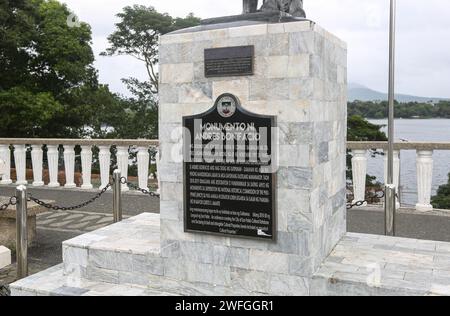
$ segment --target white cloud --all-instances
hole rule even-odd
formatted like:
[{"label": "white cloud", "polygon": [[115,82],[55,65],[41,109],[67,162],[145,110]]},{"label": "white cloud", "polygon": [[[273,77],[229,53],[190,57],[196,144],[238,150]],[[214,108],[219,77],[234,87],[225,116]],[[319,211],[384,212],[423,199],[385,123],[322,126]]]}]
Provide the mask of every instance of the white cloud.
[{"label": "white cloud", "polygon": [[[397,92],[425,96],[450,97],[450,40],[450,4],[448,0],[398,0],[397,63]],[[384,92],[387,88],[388,54],[388,33],[389,0],[304,0],[306,13],[309,18],[347,42],[349,51],[349,81],[356,82]],[[138,4],[154,6],[159,12],[166,12],[173,16],[185,16],[191,12],[203,18],[241,13],[242,0],[219,1],[215,0],[96,0],[60,0],[65,3],[83,20],[92,26],[94,45],[96,56],[96,66],[99,70],[101,81],[109,84],[113,91],[126,93],[126,89],[119,79],[131,76],[145,79],[145,71],[140,63],[129,57],[101,57],[97,55],[107,47],[106,37],[113,32],[117,19],[115,15],[128,5]]]}]

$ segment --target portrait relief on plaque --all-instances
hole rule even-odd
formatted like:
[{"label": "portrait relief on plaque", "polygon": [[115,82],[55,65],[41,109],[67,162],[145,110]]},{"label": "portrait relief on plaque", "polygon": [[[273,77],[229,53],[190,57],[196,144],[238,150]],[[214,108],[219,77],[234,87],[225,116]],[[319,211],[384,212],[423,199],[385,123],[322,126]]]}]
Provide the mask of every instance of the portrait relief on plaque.
[{"label": "portrait relief on plaque", "polygon": [[275,240],[275,193],[276,183],[275,170],[276,160],[275,137],[276,117],[255,114],[243,109],[237,96],[227,93],[218,97],[211,109],[204,113],[183,118],[184,197],[184,210],[185,232],[204,233],[270,240]]}]

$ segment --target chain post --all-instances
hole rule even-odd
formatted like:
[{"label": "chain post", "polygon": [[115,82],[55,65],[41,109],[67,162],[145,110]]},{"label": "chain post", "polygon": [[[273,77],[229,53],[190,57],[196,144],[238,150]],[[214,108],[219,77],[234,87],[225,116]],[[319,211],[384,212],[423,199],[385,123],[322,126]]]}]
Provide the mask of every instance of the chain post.
[{"label": "chain post", "polygon": [[116,223],[122,221],[122,195],[121,197],[122,192],[121,187],[122,183],[121,172],[119,169],[115,169],[113,173],[113,213],[114,223]]},{"label": "chain post", "polygon": [[27,188],[23,185],[21,185],[16,188],[16,196],[17,200],[16,209],[16,245],[17,267],[17,276],[19,280],[28,276],[28,241],[27,218]]},{"label": "chain post", "polygon": [[385,235],[388,236],[395,236],[395,232],[396,202],[397,201],[396,196],[397,196],[396,191],[396,187],[395,185],[387,184],[385,187],[385,204],[384,202],[385,210]]}]

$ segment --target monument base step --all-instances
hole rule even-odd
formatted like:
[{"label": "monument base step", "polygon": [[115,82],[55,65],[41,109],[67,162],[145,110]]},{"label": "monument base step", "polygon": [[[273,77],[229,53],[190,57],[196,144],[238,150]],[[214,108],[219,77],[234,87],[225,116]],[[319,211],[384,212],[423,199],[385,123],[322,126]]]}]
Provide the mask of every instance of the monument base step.
[{"label": "monument base step", "polygon": [[450,296],[450,243],[391,237],[348,233],[338,244],[313,278],[311,288],[311,295],[348,296],[397,296],[401,295],[416,296]]},{"label": "monument base step", "polygon": [[248,296],[256,294],[244,290],[230,287],[215,286],[208,284],[196,282],[187,282],[163,277],[164,271],[163,259],[160,255],[160,214],[144,213],[123,221],[74,238],[63,243],[63,263],[51,268],[11,284],[11,295],[15,296],[34,295],[46,295],[89,296],[91,295],[122,296],[171,295],[197,296],[206,295],[235,295]]},{"label": "monument base step", "polygon": [[160,214],[144,213],[120,222],[74,238],[63,243],[63,266],[65,275],[82,278],[87,280],[117,284],[131,283],[143,285],[148,285],[148,275],[163,275],[163,260],[160,255]]},{"label": "monument base step", "polygon": [[[164,264],[160,256],[159,233],[159,215],[145,213],[124,221],[75,238],[64,243],[64,263],[21,280],[11,285],[11,294],[15,296],[28,295],[47,295],[88,296],[92,295],[123,296],[161,295],[206,296],[241,296],[264,295],[264,293],[250,292],[238,286],[230,287],[217,286],[198,282],[190,282],[172,279],[164,275]],[[347,233],[341,240],[318,270],[308,282],[309,288],[303,293],[317,296],[362,295],[450,295],[450,243],[360,234]],[[292,295],[296,294],[293,287]]]},{"label": "monument base step", "polygon": [[[157,277],[151,278],[147,286],[132,284],[117,284],[106,282],[88,280],[84,278],[64,274],[63,263],[16,282],[10,286],[11,290],[11,296],[252,296],[257,294],[240,289],[230,288],[199,283],[187,282],[161,277]],[[258,294],[259,297],[264,294]]]},{"label": "monument base step", "polygon": [[159,291],[155,292],[145,286],[121,284],[115,284],[104,282],[92,281],[82,278],[64,275],[64,269],[63,264],[61,264],[21,280],[11,285],[11,296],[167,296],[172,294]]}]

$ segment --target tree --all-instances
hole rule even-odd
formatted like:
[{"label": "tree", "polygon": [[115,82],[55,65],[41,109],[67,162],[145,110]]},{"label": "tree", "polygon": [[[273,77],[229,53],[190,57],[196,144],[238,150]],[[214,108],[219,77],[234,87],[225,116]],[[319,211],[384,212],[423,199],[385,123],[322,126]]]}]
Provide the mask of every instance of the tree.
[{"label": "tree", "polygon": [[[450,101],[441,101],[437,104],[413,102],[401,103],[395,102],[395,118],[450,118]],[[356,115],[369,118],[380,119],[387,118],[388,114],[388,105],[386,101],[380,102],[379,103],[370,101],[365,102],[361,101],[348,102],[348,110],[349,116]]]},{"label": "tree", "polygon": [[449,179],[447,184],[440,186],[437,192],[437,196],[432,197],[432,204],[434,208],[443,209],[450,209],[450,173],[449,175]]},{"label": "tree", "polygon": [[104,120],[111,128],[108,134],[112,137],[125,137],[135,138],[140,137],[153,138],[157,137],[158,126],[157,97],[159,81],[157,67],[159,61],[158,52],[159,39],[161,35],[180,29],[200,24],[200,19],[191,14],[184,18],[173,18],[166,13],[159,13],[154,8],[140,5],[126,6],[117,16],[121,19],[116,25],[116,30],[108,38],[110,46],[101,55],[105,56],[124,55],[131,56],[144,63],[148,77],[147,81],[142,82],[133,77],[122,79],[133,96],[126,99],[122,98],[114,107],[114,112],[107,114]]},{"label": "tree", "polygon": [[450,101],[440,101],[436,106],[436,117],[445,118],[450,118]]},{"label": "tree", "polygon": [[82,23],[73,28],[66,22],[71,14],[67,6],[54,0],[24,0],[6,1],[0,1],[0,73],[0,85],[2,120],[10,129],[1,128],[2,136],[15,137],[27,136],[52,137],[76,137],[85,124],[81,118],[74,115],[78,106],[74,98],[74,91],[85,85],[94,88],[98,85],[96,72],[93,66],[94,57],[91,46],[91,31],[88,24]]},{"label": "tree", "polygon": [[164,34],[183,28],[194,26],[200,24],[200,19],[191,14],[184,18],[173,18],[166,13],[159,13],[152,7],[147,7],[142,5],[126,6],[122,12],[116,15],[122,20],[116,26],[116,31],[109,36],[108,39],[110,46],[106,51],[102,53],[103,56],[126,55],[131,56],[144,63],[149,80],[141,83],[138,79],[131,77],[123,80],[134,95],[145,95],[148,99],[150,94],[155,95],[158,93],[158,75],[157,71],[158,57],[158,49],[159,37]]},{"label": "tree", "polygon": [[348,135],[347,137],[348,141],[387,141],[387,138],[384,132],[381,131],[382,126],[374,124],[372,124],[362,117],[357,115],[353,115],[348,118]]},{"label": "tree", "polygon": [[0,66],[3,74],[0,79],[0,86],[3,90],[21,85],[35,92],[49,91],[58,97],[63,95],[70,89],[96,80],[96,75],[92,65],[94,57],[91,47],[91,31],[89,25],[82,23],[76,27],[70,27],[67,23],[67,18],[71,13],[65,5],[53,0],[21,0],[17,1],[1,1],[0,6],[0,46],[2,50],[0,57]]},{"label": "tree", "polygon": [[34,24],[35,26],[34,16],[35,8],[30,1],[22,0],[14,1],[0,1],[0,68],[2,75],[0,78],[0,90],[8,89],[24,82],[28,80],[29,75],[27,69],[29,61],[31,57],[28,51],[31,47],[31,40],[35,35]]},{"label": "tree", "polygon": [[63,107],[59,102],[55,100],[51,93],[46,92],[36,93],[31,92],[23,88],[15,87],[5,91],[0,91],[0,111],[3,115],[0,115],[0,135],[14,135],[14,137],[22,137],[26,138],[39,136],[45,134],[43,131],[47,130],[54,117],[63,113]]}]

